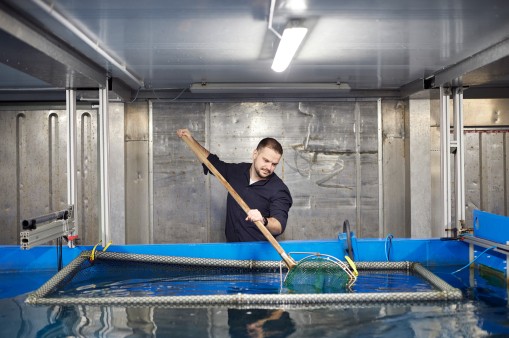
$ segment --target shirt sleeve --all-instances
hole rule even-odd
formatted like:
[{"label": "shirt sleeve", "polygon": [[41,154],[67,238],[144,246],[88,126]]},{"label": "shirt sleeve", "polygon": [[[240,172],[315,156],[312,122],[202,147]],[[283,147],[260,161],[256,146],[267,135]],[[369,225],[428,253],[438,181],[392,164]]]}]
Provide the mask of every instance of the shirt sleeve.
[{"label": "shirt sleeve", "polygon": [[286,228],[289,210],[293,203],[291,195],[288,189],[285,187],[284,189],[280,189],[273,197],[272,202],[270,208],[270,217],[276,218],[280,223],[282,227],[282,234]]},{"label": "shirt sleeve", "polygon": [[[208,158],[207,159],[217,170],[223,177],[227,178],[227,165],[225,162],[221,161],[217,155],[213,154],[209,154]],[[202,163],[203,170],[205,175],[209,174],[209,172],[212,176],[214,174],[208,169],[206,165]]]}]

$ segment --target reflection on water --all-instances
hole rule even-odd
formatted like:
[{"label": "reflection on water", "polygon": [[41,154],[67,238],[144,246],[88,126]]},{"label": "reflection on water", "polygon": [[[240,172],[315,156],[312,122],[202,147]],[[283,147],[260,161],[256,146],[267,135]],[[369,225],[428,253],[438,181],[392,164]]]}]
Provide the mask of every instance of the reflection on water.
[{"label": "reflection on water", "polygon": [[22,303],[23,298],[0,300],[3,312],[9,307],[12,311],[2,314],[2,326],[0,330],[1,337],[214,337],[342,337],[483,337],[490,333],[509,334],[507,323],[508,313],[507,308],[500,307],[496,309],[469,300],[452,304],[403,306],[387,305],[342,308],[304,309],[230,309],[222,307],[198,308],[183,308],[84,306],[28,306]]},{"label": "reflection on water", "polygon": [[295,331],[295,325],[288,312],[281,309],[273,309],[269,310],[263,309],[252,309],[248,310],[228,309],[228,323],[230,336],[235,337],[287,337]]},{"label": "reflection on water", "polygon": [[197,274],[173,277],[155,278],[151,277],[141,278],[133,278],[128,271],[113,275],[103,274],[97,277],[93,276],[88,279],[81,279],[77,282],[71,282],[62,289],[48,297],[55,298],[126,297],[205,295],[254,294],[305,293],[339,293],[360,292],[364,293],[397,292],[421,292],[432,291],[433,287],[419,276],[407,271],[392,270],[394,271],[367,271],[360,275],[352,287],[347,288],[343,281],[330,280],[329,275],[311,274],[306,274],[304,278],[296,278],[293,282],[282,285],[279,273],[273,273],[259,272],[255,273],[205,274]]},{"label": "reflection on water", "polygon": [[[312,309],[279,308],[269,309],[236,309],[221,307],[195,308],[135,307],[125,306],[31,306],[24,303],[26,295],[0,300],[0,337],[191,337],[325,337],[329,336],[376,337],[480,337],[496,334],[503,336],[509,335],[509,328],[506,284],[481,276],[470,277],[468,273],[455,275],[449,274],[456,269],[452,268],[448,271],[433,271],[453,286],[463,290],[466,299],[457,302],[411,305],[382,304]],[[387,287],[387,283],[378,280],[379,287]]]}]

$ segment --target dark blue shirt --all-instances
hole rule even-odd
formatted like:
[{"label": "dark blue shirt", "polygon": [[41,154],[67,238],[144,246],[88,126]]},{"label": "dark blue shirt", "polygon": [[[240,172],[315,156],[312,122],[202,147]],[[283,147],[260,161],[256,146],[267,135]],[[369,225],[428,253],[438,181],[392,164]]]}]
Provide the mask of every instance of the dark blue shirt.
[{"label": "dark blue shirt", "polygon": [[[292,204],[292,198],[289,189],[279,177],[274,173],[265,180],[258,181],[250,185],[250,177],[249,170],[252,163],[228,163],[221,161],[215,154],[209,154],[208,159],[213,165],[251,209],[258,209],[265,218],[271,217],[276,218],[280,223],[284,232],[287,222],[289,210]],[[226,238],[228,242],[266,241],[266,237],[259,231],[255,223],[244,220],[247,216],[245,212],[238,204],[232,196],[228,193],[227,200],[227,207],[225,227]],[[203,164],[205,174],[209,173],[209,169]]]}]

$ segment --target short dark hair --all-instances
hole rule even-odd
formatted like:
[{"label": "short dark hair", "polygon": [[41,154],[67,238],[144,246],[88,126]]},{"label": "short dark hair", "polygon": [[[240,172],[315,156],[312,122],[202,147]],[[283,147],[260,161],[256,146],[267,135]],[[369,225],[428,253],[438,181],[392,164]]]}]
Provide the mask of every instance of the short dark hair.
[{"label": "short dark hair", "polygon": [[283,155],[283,148],[279,142],[276,139],[268,137],[270,138],[265,138],[260,141],[256,149],[257,151],[261,151],[264,148],[269,148],[273,150],[281,155]]}]

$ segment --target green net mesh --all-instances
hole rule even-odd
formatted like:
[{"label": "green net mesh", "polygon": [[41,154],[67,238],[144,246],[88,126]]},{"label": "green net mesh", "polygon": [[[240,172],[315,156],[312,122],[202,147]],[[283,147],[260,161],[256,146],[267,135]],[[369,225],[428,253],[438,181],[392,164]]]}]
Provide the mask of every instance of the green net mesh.
[{"label": "green net mesh", "polygon": [[347,265],[335,257],[321,254],[313,254],[301,259],[296,266],[287,273],[284,281],[284,285],[290,292],[303,293],[322,293],[343,292],[355,282],[356,276],[352,273]]}]

